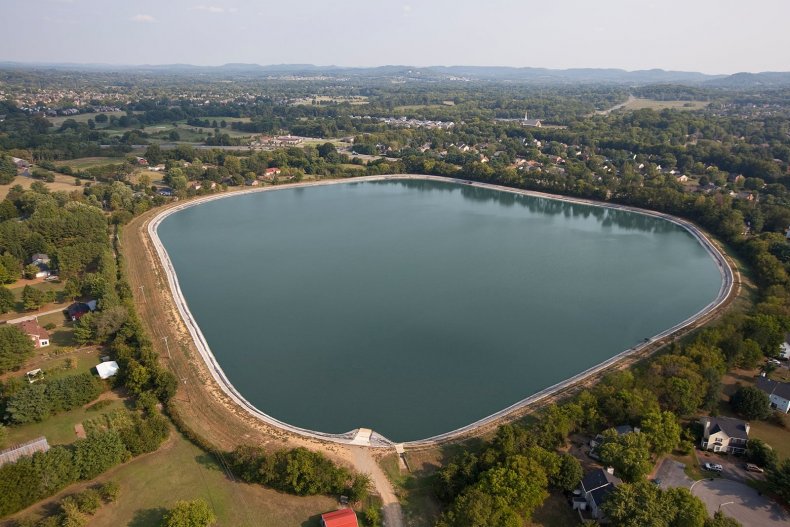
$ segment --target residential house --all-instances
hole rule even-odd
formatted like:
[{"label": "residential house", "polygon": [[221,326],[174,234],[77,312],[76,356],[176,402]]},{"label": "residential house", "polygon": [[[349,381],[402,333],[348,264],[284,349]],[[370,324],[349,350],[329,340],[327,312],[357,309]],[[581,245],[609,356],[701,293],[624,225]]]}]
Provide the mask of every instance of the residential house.
[{"label": "residential house", "polygon": [[352,509],[346,508],[327,513],[321,515],[321,527],[359,527],[356,515]]},{"label": "residential house", "polygon": [[[589,455],[594,459],[600,459],[596,451],[605,441],[604,433],[600,433],[595,436],[595,438],[590,440],[590,445],[591,449]],[[623,424],[610,429],[613,430],[620,436],[633,432],[640,432],[639,428],[634,428],[627,424]]]},{"label": "residential house", "polygon": [[48,255],[43,253],[37,253],[32,256],[31,260],[31,264],[36,266],[39,270],[34,277],[38,278],[44,278],[50,276],[51,273],[50,262],[51,261]]},{"label": "residential house", "polygon": [[[786,340],[780,347],[780,357],[784,359],[790,359],[790,343]],[[790,229],[788,229],[788,233],[790,233]],[[786,338],[787,340],[787,335]]]},{"label": "residential house", "polygon": [[77,321],[85,314],[96,310],[96,300],[92,300],[87,302],[76,302],[69,306],[67,310],[68,317],[73,321]]},{"label": "residential house", "polygon": [[14,324],[15,325],[29,336],[34,343],[35,348],[45,347],[50,345],[50,336],[46,329],[42,328],[35,319],[31,320],[27,320]]},{"label": "residential house", "polygon": [[745,451],[750,427],[748,423],[736,418],[724,417],[704,417],[700,421],[703,427],[703,437],[701,443],[701,447],[706,450],[717,452],[736,454],[743,454]]},{"label": "residential house", "polygon": [[761,376],[757,378],[756,387],[768,395],[771,407],[784,413],[790,412],[790,383],[771,380],[764,376]]},{"label": "residential house", "polygon": [[146,166],[149,164],[146,158],[137,156],[135,158],[136,163],[141,166]]},{"label": "residential house", "polygon": [[585,503],[574,501],[574,509],[588,510],[593,518],[597,520],[603,519],[603,514],[600,508],[605,502],[608,496],[623,482],[614,475],[614,470],[611,468],[604,469],[598,468],[586,474],[581,483],[580,489]]},{"label": "residential house", "polygon": [[27,160],[15,157],[11,157],[12,162],[15,164],[18,169],[25,169],[30,167],[30,163]]},{"label": "residential house", "polygon": [[107,361],[99,363],[96,367],[97,373],[101,379],[106,379],[113,376],[117,374],[119,370],[119,364],[115,361]]},{"label": "residential house", "polygon": [[680,175],[676,177],[676,181],[680,183],[685,183],[689,181],[689,180],[688,176],[684,175]]},{"label": "residential house", "polygon": [[281,172],[280,168],[274,167],[270,167],[265,170],[265,174],[263,174],[267,177],[273,177],[281,174]]}]

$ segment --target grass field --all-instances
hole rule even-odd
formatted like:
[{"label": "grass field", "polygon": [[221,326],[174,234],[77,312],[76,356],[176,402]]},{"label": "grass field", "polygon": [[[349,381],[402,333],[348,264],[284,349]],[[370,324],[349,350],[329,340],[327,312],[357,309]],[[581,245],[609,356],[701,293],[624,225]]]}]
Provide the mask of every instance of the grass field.
[{"label": "grass field", "polygon": [[697,110],[702,109],[708,106],[709,102],[703,101],[690,101],[674,100],[664,101],[648,99],[634,98],[626,103],[623,109],[628,110],[651,109],[656,110],[669,109],[692,110]]},{"label": "grass field", "polygon": [[18,176],[9,185],[0,185],[0,200],[5,199],[11,187],[18,184],[22,186],[23,188],[28,189],[34,181],[40,181],[46,185],[51,191],[63,191],[70,192],[76,190],[80,190],[81,188],[74,185],[75,178],[72,176],[67,176],[59,174],[55,174],[55,182],[49,183],[28,177]]},{"label": "grass field", "polygon": [[[70,116],[64,116],[50,117],[46,118],[54,125],[55,129],[59,127],[67,120],[72,119],[77,122],[86,122],[90,119],[94,119],[100,113],[86,113]],[[118,111],[116,112],[107,112],[105,113],[108,117],[113,116],[119,117],[127,114],[125,111]],[[106,124],[103,123],[96,123],[98,128],[100,128]]]},{"label": "grass field", "polygon": [[[163,513],[178,500],[205,499],[217,515],[217,526],[252,527],[318,527],[320,514],[338,507],[334,499],[323,497],[299,497],[282,494],[259,486],[231,481],[213,458],[190,443],[174,431],[171,437],[158,451],[133,460],[102,475],[93,482],[117,481],[121,487],[120,497],[117,502],[104,506],[90,521],[91,527],[159,527]],[[49,503],[42,502],[30,510],[16,516],[39,516]],[[66,489],[59,497],[79,491],[87,485],[81,484]]]},{"label": "grass field", "polygon": [[70,160],[55,162],[56,166],[66,165],[72,168],[82,170],[98,166],[123,163],[126,160],[122,157],[87,157],[83,158],[79,158]]}]

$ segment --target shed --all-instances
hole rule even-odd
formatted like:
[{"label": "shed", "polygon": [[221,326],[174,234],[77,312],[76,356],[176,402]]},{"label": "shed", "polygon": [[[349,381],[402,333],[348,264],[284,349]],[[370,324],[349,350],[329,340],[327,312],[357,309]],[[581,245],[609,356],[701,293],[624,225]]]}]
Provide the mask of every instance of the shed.
[{"label": "shed", "polygon": [[108,362],[103,362],[97,365],[96,369],[101,379],[106,379],[115,375],[118,371],[119,367],[116,361],[106,361]]},{"label": "shed", "polygon": [[323,514],[321,517],[321,527],[357,527],[359,526],[355,512],[351,508],[347,508]]},{"label": "shed", "polygon": [[7,463],[13,463],[17,461],[22,457],[27,456],[31,456],[37,452],[46,452],[50,448],[46,438],[42,436],[23,444],[19,445],[0,451],[0,466],[1,466]]}]

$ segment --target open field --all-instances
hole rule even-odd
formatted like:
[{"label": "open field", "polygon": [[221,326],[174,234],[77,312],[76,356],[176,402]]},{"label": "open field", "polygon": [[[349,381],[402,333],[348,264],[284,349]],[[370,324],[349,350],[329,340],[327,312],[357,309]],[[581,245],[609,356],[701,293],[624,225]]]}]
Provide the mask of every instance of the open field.
[{"label": "open field", "polygon": [[[61,126],[65,121],[71,119],[77,122],[86,122],[90,119],[95,119],[95,117],[101,113],[86,113],[70,116],[65,116],[49,117],[47,118],[56,128]],[[116,112],[105,112],[103,113],[109,117],[114,116],[119,117],[127,114],[125,111],[118,111]],[[96,123],[98,129],[103,127],[106,123]]]},{"label": "open field", "polygon": [[315,96],[313,97],[304,97],[292,100],[290,104],[294,106],[301,105],[312,105],[314,101],[324,104],[340,104],[347,103],[351,105],[364,105],[368,104],[368,96]]},{"label": "open field", "polygon": [[34,181],[39,181],[43,183],[52,191],[62,191],[71,192],[75,190],[81,190],[81,188],[74,185],[75,178],[72,176],[67,176],[59,174],[55,174],[55,182],[51,183],[19,175],[9,185],[0,185],[0,200],[5,199],[11,187],[17,184],[28,190]]},{"label": "open field", "polygon": [[[171,507],[177,500],[205,499],[217,515],[217,525],[247,527],[318,527],[319,514],[337,508],[335,500],[325,497],[299,497],[283,494],[255,485],[250,485],[230,480],[214,458],[191,444],[174,430],[170,437],[158,451],[139,457],[104,474],[90,484],[114,480],[120,484],[121,491],[118,501],[101,508],[89,523],[94,527],[158,527],[166,508]],[[14,517],[37,517],[57,500],[85,488],[89,484],[82,483],[71,486],[52,499],[40,503]]]},{"label": "open field", "polygon": [[103,165],[124,163],[125,159],[122,157],[86,157],[84,158],[79,158],[71,160],[61,161],[54,162],[56,166],[66,165],[74,169],[85,169]]},{"label": "open field", "polygon": [[707,107],[710,103],[705,101],[659,100],[636,98],[632,98],[622,108],[625,110],[631,110],[650,109],[657,110],[668,109],[691,110],[698,110]]}]

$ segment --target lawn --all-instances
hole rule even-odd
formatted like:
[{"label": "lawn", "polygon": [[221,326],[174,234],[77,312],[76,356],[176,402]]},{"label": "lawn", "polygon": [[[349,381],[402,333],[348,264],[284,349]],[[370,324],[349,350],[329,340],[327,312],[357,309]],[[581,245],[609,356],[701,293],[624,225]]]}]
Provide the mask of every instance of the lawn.
[{"label": "lawn", "polygon": [[[255,485],[250,485],[229,480],[214,458],[191,444],[179,434],[172,432],[171,438],[158,451],[133,460],[100,476],[95,482],[114,480],[120,484],[121,492],[117,502],[103,507],[90,521],[91,527],[159,527],[165,509],[172,506],[178,500],[206,499],[217,516],[217,525],[244,527],[318,527],[320,514],[336,508],[336,500],[326,497],[299,497],[283,494]],[[39,515],[47,503],[41,503],[23,516]],[[84,488],[84,484],[72,486],[60,495],[66,495]]]},{"label": "lawn", "polygon": [[[773,448],[777,454],[780,460],[790,458],[790,429],[780,427],[771,423],[763,421],[750,421],[750,438],[757,438],[762,440]],[[787,427],[790,427],[790,416],[784,414],[782,417]]]},{"label": "lawn", "polygon": [[627,103],[624,107],[625,110],[651,109],[656,110],[668,109],[691,110],[698,110],[706,107],[711,103],[704,101],[693,101],[671,100],[666,101],[649,99],[635,98]]},{"label": "lawn", "polygon": [[23,188],[28,189],[34,181],[39,181],[45,184],[47,188],[52,191],[62,191],[71,192],[75,190],[81,190],[81,188],[74,185],[75,178],[72,176],[67,176],[59,174],[55,174],[55,182],[51,183],[19,175],[8,185],[0,185],[0,200],[5,199],[11,187],[15,185],[21,185]]},{"label": "lawn", "polygon": [[125,163],[125,158],[121,157],[87,157],[83,158],[79,158],[70,160],[54,162],[56,166],[60,166],[64,165],[76,169],[83,170],[89,168],[111,164]]},{"label": "lawn", "polygon": [[532,522],[526,525],[530,527],[563,527],[576,525],[580,524],[578,513],[574,512],[568,502],[561,493],[552,493],[546,500],[543,505],[534,512]]},{"label": "lawn", "polygon": [[115,409],[123,407],[124,401],[116,398],[110,405],[103,408],[99,411],[88,411],[82,407],[56,415],[40,423],[34,423],[18,426],[8,426],[8,445],[19,444],[45,435],[50,445],[69,444],[77,439],[74,428],[75,425],[81,423],[85,420],[99,416]]},{"label": "lawn", "polygon": [[[69,116],[64,116],[50,117],[46,118],[54,125],[54,128],[59,128],[66,120],[71,119],[77,122],[86,122],[90,119],[94,119],[100,113],[86,113]],[[104,112],[108,117],[113,116],[120,117],[127,114],[125,111],[118,111],[116,112]],[[102,123],[96,123],[96,128],[99,129],[106,125]]]}]

